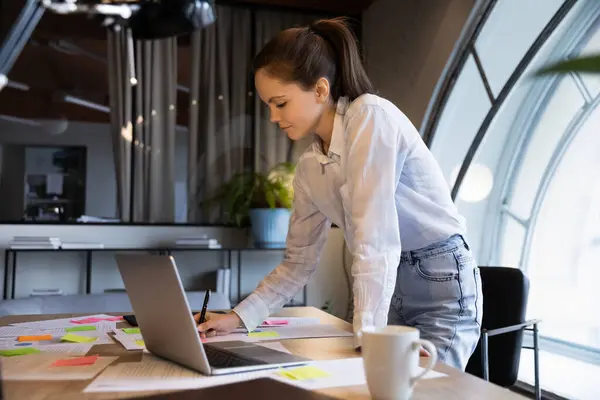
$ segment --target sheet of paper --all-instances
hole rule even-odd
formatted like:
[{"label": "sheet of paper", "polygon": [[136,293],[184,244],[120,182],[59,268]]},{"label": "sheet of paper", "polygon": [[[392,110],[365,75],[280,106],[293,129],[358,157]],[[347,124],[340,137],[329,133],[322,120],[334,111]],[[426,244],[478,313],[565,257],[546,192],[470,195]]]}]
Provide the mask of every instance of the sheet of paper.
[{"label": "sheet of paper", "polygon": [[15,326],[4,326],[0,328],[0,337],[15,337],[23,335],[35,335],[38,331],[34,329],[25,327]]},{"label": "sheet of paper", "polygon": [[[12,326],[32,328],[35,329],[43,329],[62,328],[76,326],[79,324],[72,322],[73,318],[62,318],[64,319],[59,319],[39,321],[34,321],[19,323],[15,323],[11,324]],[[116,321],[110,321],[105,319],[109,318],[113,318],[114,316],[103,314],[96,314],[98,315],[93,315],[78,317],[77,319],[95,318],[104,319],[95,325],[109,325],[113,326],[113,330],[116,325]]]},{"label": "sheet of paper", "polygon": [[[278,340],[287,339],[312,338],[337,337],[350,337],[354,334],[327,324],[320,324],[318,325],[307,325],[277,326],[269,326],[268,329],[263,328],[254,330],[251,334],[243,333],[233,333],[228,335],[211,337],[202,341],[207,343],[237,340],[249,342],[255,342],[267,340],[271,340],[276,337]],[[260,332],[276,332],[278,336],[267,335],[262,337]]]},{"label": "sheet of paper", "polygon": [[[306,379],[298,379],[296,374],[294,379],[280,375],[281,369],[273,369],[220,376],[205,376],[145,353],[143,362],[135,363],[121,363],[107,368],[88,386],[84,390],[84,392],[118,392],[156,390],[203,388],[263,377],[268,377],[310,390],[366,384],[362,358],[354,358],[337,360],[315,361],[309,363],[310,368],[304,368],[304,373],[299,375]],[[447,376],[436,372],[430,372],[422,379],[429,379]]]},{"label": "sheet of paper", "polygon": [[100,333],[113,332],[116,327],[116,323],[112,322],[108,322],[106,323],[90,325],[82,325],[72,324],[72,326],[33,330],[37,334],[48,334],[46,333],[59,334],[64,333],[73,332],[77,331],[78,333],[86,331],[77,330],[77,328],[82,327],[87,327],[92,326],[95,328],[92,332]]},{"label": "sheet of paper", "polygon": [[[320,361],[315,361],[309,364],[308,374],[306,374],[307,368],[303,367],[305,372],[298,375],[305,378],[309,376],[309,379],[299,379],[297,375],[295,378],[283,376],[277,371],[274,372],[274,378],[290,384],[310,390],[316,390],[335,387],[340,387],[366,384],[366,380],[362,357],[344,359]],[[430,371],[421,379],[431,379],[448,376],[435,371]],[[293,371],[297,367],[293,367],[288,369]],[[423,370],[419,367],[417,373]],[[316,371],[318,371],[320,377],[317,377]]]},{"label": "sheet of paper", "polygon": [[145,349],[145,344],[144,346],[142,335],[139,333],[126,334],[121,330],[115,330],[114,339],[121,343],[125,349],[130,350],[141,350]]},{"label": "sheet of paper", "polygon": [[85,380],[92,379],[114,361],[119,357],[98,357],[95,363],[90,365],[68,366],[53,366],[54,363],[61,359],[64,359],[64,355],[56,354],[36,354],[19,357],[11,357],[3,360],[2,367],[2,374],[3,380],[33,380],[37,381],[42,380]]},{"label": "sheet of paper", "polygon": [[259,327],[284,326],[307,325],[320,325],[320,319],[316,318],[292,317],[270,317],[265,319],[262,324],[259,325]]},{"label": "sheet of paper", "polygon": [[97,392],[124,392],[154,390],[165,390],[176,389],[181,390],[208,387],[252,379],[269,375],[273,371],[261,371],[212,377],[205,376],[178,365],[158,358],[150,354],[144,354],[142,362],[132,363],[120,363],[109,367],[97,376],[95,380],[83,390],[84,393]]},{"label": "sheet of paper", "polygon": [[57,353],[66,354],[74,356],[84,356],[90,351],[94,344],[88,343],[64,343],[60,344],[55,344],[44,346],[36,347],[45,353]]}]

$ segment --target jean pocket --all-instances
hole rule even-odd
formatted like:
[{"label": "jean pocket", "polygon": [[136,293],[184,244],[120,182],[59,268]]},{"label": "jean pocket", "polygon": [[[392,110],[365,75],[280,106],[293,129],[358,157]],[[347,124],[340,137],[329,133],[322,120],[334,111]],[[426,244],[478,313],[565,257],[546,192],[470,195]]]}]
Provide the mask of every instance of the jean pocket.
[{"label": "jean pocket", "polygon": [[456,258],[453,251],[449,251],[443,253],[416,259],[414,265],[416,273],[423,279],[434,282],[444,282],[452,280],[457,280],[459,276],[459,263]]}]

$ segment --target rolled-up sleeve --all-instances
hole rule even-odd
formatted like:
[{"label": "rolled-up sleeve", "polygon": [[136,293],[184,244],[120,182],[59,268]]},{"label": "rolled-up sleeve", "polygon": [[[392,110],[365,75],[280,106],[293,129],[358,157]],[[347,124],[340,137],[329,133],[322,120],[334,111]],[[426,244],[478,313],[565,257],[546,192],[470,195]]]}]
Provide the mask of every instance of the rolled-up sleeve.
[{"label": "rolled-up sleeve", "polygon": [[246,329],[253,330],[267,317],[278,310],[291,300],[306,284],[316,269],[319,261],[321,252],[331,226],[331,221],[321,213],[314,204],[305,188],[304,176],[299,168],[294,179],[294,197],[283,262],[267,275],[253,292],[232,310],[241,318]]},{"label": "rolled-up sleeve", "polygon": [[[404,156],[399,151],[401,136],[396,126],[390,122],[384,110],[377,106],[362,105],[359,109],[354,110],[347,123],[346,153],[347,157],[345,170],[348,199],[346,210],[350,217],[350,247],[353,255],[352,274],[354,278],[353,290],[354,296],[354,330],[356,334],[365,326],[383,326],[387,324],[387,316],[396,281],[396,275],[401,253],[400,230],[395,195],[397,180],[396,172],[401,170]],[[355,335],[356,345],[360,345],[360,335]]]}]

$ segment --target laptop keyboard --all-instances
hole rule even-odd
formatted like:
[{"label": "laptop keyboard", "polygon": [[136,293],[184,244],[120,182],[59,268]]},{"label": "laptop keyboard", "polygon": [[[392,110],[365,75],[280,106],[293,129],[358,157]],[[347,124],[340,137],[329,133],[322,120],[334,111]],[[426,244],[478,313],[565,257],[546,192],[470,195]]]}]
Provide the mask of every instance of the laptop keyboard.
[{"label": "laptop keyboard", "polygon": [[255,365],[264,364],[264,362],[257,360],[243,357],[237,354],[232,353],[213,347],[209,345],[205,344],[204,346],[204,350],[210,365],[216,368],[225,368],[234,367],[251,366]]}]

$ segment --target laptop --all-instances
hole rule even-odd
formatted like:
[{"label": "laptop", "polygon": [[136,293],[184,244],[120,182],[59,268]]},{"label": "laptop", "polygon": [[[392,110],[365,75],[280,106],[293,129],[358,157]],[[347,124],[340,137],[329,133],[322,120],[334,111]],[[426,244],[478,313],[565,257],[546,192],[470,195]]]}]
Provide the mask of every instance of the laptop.
[{"label": "laptop", "polygon": [[147,349],[150,353],[206,375],[220,375],[305,364],[312,360],[242,341],[230,341],[207,343],[202,343],[174,260],[172,256],[119,254],[115,258]]}]

